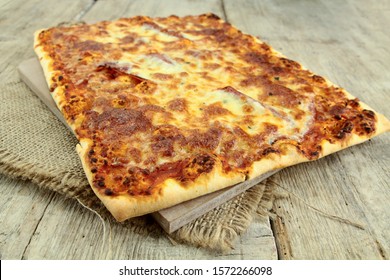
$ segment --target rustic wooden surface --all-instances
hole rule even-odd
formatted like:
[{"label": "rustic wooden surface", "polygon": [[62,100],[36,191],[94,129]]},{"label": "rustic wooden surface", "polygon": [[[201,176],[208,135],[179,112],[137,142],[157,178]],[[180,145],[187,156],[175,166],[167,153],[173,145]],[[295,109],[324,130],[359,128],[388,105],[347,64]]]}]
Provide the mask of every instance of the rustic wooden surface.
[{"label": "rustic wooden surface", "polygon": [[[37,187],[30,183],[0,176],[0,259],[272,259],[277,257],[281,259],[390,259],[390,228],[388,203],[390,199],[390,135],[382,135],[366,143],[348,149],[314,162],[302,164],[286,169],[271,177],[274,190],[281,194],[270,213],[272,230],[267,219],[256,219],[245,234],[239,238],[235,250],[226,255],[184,245],[173,245],[167,237],[143,236],[114,224],[109,225],[77,203]],[[90,22],[140,14],[158,16],[195,14],[212,12],[224,18],[242,30],[259,37],[287,56],[300,62],[308,68],[340,85],[379,111],[390,117],[390,88],[388,67],[390,63],[390,35],[388,29],[390,14],[390,1],[339,1],[311,0],[244,1],[228,0],[198,1],[194,0],[178,1],[139,0],[133,1],[84,0],[80,1],[18,0],[0,0],[0,81],[5,82],[18,80],[17,65],[22,61],[34,56],[32,48],[32,34],[36,29],[55,25],[61,22],[82,20]],[[278,256],[273,245],[275,241],[277,246]]]}]

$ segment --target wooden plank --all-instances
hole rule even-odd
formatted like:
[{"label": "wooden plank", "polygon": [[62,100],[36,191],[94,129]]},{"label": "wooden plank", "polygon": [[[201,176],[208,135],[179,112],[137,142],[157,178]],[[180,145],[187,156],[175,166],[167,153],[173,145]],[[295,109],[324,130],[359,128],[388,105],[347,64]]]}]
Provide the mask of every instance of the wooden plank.
[{"label": "wooden plank", "polygon": [[93,4],[94,0],[83,0],[79,1],[65,0],[61,1],[39,0],[32,0],[26,1],[16,0],[14,1],[2,1],[0,8],[0,13],[5,20],[0,21],[1,30],[2,30],[1,36],[6,39],[10,38],[21,37],[25,38],[31,42],[34,32],[39,29],[54,26],[61,23],[76,20],[78,15]]},{"label": "wooden plank", "polygon": [[23,61],[18,67],[18,72],[20,77],[28,86],[32,91],[38,95],[38,96],[50,110],[69,130],[73,132],[63,117],[62,113],[59,110],[50,94],[42,69],[37,58],[34,57],[28,60]]},{"label": "wooden plank", "polygon": [[[364,144],[340,152],[318,161],[299,165],[283,170],[272,178],[277,188],[286,194],[284,198],[276,201],[274,205],[275,218],[273,225],[280,259],[388,259],[390,255],[390,231],[388,203],[390,199],[390,155],[388,135],[382,135]],[[257,35],[287,56],[300,62],[313,71],[326,77],[345,88],[380,112],[390,117],[389,97],[388,68],[390,61],[390,49],[382,46],[390,46],[390,37],[386,28],[390,14],[390,3],[386,1],[377,1],[375,7],[364,1],[351,2],[319,1],[242,1],[224,0],[225,6],[230,22],[247,32]]]},{"label": "wooden plank", "polygon": [[30,183],[19,180],[13,180],[7,177],[0,176],[0,221],[1,226],[0,231],[0,259],[22,259],[26,248],[30,242],[32,237],[35,233],[36,226],[37,227],[53,197],[53,193],[45,191],[34,186]]},{"label": "wooden plank", "polygon": [[277,257],[273,236],[267,218],[259,218],[254,220],[246,233],[239,237],[235,249],[227,254],[223,254],[182,244],[173,244],[168,237],[160,232],[152,233],[145,236],[139,233],[143,228],[131,229],[120,224],[111,224],[107,221],[102,221],[99,217],[88,210],[75,201],[67,199],[62,196],[38,187],[29,181],[14,180],[0,175],[0,259],[7,259],[125,259],[238,259],[276,259]]},{"label": "wooden plank", "polygon": [[[211,210],[241,193],[265,179],[274,174],[277,171],[272,171],[258,177],[219,191],[199,197],[193,200],[187,201],[175,206],[154,213],[153,216],[163,229],[169,233],[173,232]],[[21,63],[18,68],[18,71],[22,79],[37,95],[54,114],[67,128],[71,130],[62,115],[51,96],[44,78],[43,72],[37,58],[32,58]]]},{"label": "wooden plank", "polygon": [[102,0],[97,2],[87,14],[83,18],[84,21],[89,22],[96,22],[102,20],[111,20],[123,17],[129,17],[141,15],[156,17],[162,17],[174,14],[178,16],[193,15],[212,12],[224,18],[224,13],[221,0],[185,0],[187,1],[177,0],[164,1],[156,0],[137,0],[133,1],[121,0],[116,1],[114,6],[112,1]]},{"label": "wooden plank", "polygon": [[[264,218],[255,219],[247,231],[238,238],[236,248],[230,252],[226,254],[183,244],[174,243],[165,235],[159,231],[145,235],[141,233],[143,228],[130,228],[120,224],[103,221],[96,215],[90,211],[85,209],[75,201],[66,199],[59,195],[55,195],[45,211],[31,238],[24,252],[24,259],[78,259],[82,260],[95,259],[129,260],[134,259],[157,260],[203,259],[207,260],[214,259],[228,260],[251,259],[277,259],[276,250],[268,219]],[[3,252],[3,256],[6,260],[12,248],[7,247]]]},{"label": "wooden plank", "polygon": [[90,5],[95,2],[92,0],[84,0],[78,1],[66,0],[62,1],[38,0],[33,0],[25,1],[21,0],[9,1],[2,0],[0,4],[0,16],[1,14],[0,27],[1,32],[0,39],[0,79],[3,84],[6,81],[14,81],[18,79],[16,67],[24,60],[34,56],[33,47],[33,33],[39,29],[57,25],[58,23],[77,20],[77,16],[82,13],[85,9],[89,9]]},{"label": "wooden plank", "polygon": [[249,189],[251,187],[259,183],[277,172],[276,170],[266,173],[251,180],[249,180],[231,187],[226,188],[204,196],[182,203],[170,208],[164,209],[153,214],[153,216],[160,225],[169,233],[173,232],[211,210],[229,200]]}]

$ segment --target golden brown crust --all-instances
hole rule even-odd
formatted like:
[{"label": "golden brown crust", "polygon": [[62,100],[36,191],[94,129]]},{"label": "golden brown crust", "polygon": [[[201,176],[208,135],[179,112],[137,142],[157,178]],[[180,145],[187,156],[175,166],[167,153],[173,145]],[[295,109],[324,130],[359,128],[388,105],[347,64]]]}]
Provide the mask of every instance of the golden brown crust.
[{"label": "golden brown crust", "polygon": [[[45,79],[50,89],[53,83],[53,78],[58,75],[59,71],[54,69],[53,65],[54,61],[48,54],[44,49],[39,38],[39,34],[46,29],[39,29],[34,34],[34,50],[37,55],[41,65],[44,73]],[[58,108],[62,111],[62,107],[64,104],[63,91],[65,90],[61,87],[56,87],[51,93],[51,95],[56,104]],[[76,124],[74,124],[68,121],[69,127],[75,132],[76,128]]]},{"label": "golden brown crust", "polygon": [[[123,221],[131,217],[142,215],[157,211],[180,203],[221,189],[230,186],[237,184],[245,180],[245,175],[240,173],[231,174],[224,174],[221,170],[221,166],[215,166],[212,172],[200,176],[194,181],[189,184],[184,188],[181,183],[173,179],[167,179],[161,183],[161,187],[162,193],[141,197],[133,197],[128,195],[114,196],[108,196],[103,194],[94,187],[92,189],[98,197],[112,214],[117,221]],[[87,153],[92,143],[87,140],[82,140],[77,146],[77,151],[81,159],[82,164],[90,185],[93,187],[93,175],[87,165]]]},{"label": "golden brown crust", "polygon": [[296,62],[288,59],[257,38],[243,33],[211,14],[197,16],[160,18],[138,17],[88,25],[53,28],[36,32],[34,45],[54,100],[80,141],[77,149],[91,187],[118,221],[131,217],[146,214],[263,174],[269,171],[320,158],[334,152],[359,143],[390,130],[389,121],[343,89],[338,87],[325,78],[315,75]]}]

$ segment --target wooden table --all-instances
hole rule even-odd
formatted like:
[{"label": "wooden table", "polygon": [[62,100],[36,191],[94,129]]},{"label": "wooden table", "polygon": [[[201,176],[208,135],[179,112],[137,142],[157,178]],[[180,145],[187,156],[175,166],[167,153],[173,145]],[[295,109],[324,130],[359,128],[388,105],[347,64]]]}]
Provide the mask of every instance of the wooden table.
[{"label": "wooden table", "polygon": [[[105,235],[102,222],[98,217],[75,202],[39,188],[30,183],[0,176],[0,259],[276,259],[390,259],[390,253],[390,187],[390,135],[382,135],[373,140],[314,162],[302,164],[285,169],[272,177],[272,185],[281,196],[275,202],[269,219],[255,220],[245,234],[239,238],[235,249],[226,255],[184,245],[174,245],[167,237],[141,236],[115,224],[105,225]],[[245,32],[258,36],[289,57],[300,62],[306,67],[340,85],[382,113],[390,117],[390,34],[389,30],[390,2],[386,0],[372,2],[364,1],[292,1],[288,0],[262,1],[213,0],[207,1],[186,0],[164,1],[154,0],[118,1],[98,0],[67,1],[31,0],[0,0],[0,81],[7,82],[18,80],[17,65],[22,61],[34,56],[32,48],[32,34],[37,29],[52,26],[61,22],[80,21],[92,22],[142,14],[152,16],[182,15],[212,12],[225,19]],[[106,241],[102,247],[103,234]]]}]

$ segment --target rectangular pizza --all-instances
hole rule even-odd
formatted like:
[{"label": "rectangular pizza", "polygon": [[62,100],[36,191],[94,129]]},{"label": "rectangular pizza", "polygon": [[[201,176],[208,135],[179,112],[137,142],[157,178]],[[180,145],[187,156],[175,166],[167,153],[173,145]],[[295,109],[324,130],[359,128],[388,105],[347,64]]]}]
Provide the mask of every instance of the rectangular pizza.
[{"label": "rectangular pizza", "polygon": [[340,87],[306,69],[298,63],[287,58],[256,37],[246,34],[211,13],[196,16],[153,18],[142,16],[95,23],[55,27],[37,31],[35,35],[34,49],[39,58],[51,94],[61,112],[78,139],[77,151],[90,185],[94,192],[118,221],[153,212],[236,184],[273,170],[316,159],[367,140],[390,129],[390,121]]}]

